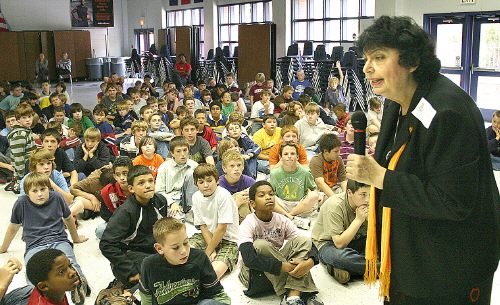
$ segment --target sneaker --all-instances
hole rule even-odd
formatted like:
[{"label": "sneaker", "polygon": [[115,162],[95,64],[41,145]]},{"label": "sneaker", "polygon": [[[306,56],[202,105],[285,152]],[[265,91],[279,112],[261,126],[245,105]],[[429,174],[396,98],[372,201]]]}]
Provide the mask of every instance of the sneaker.
[{"label": "sneaker", "polygon": [[308,230],[310,227],[310,219],[297,216],[293,216],[295,217],[292,220],[292,221],[297,227],[301,229]]},{"label": "sneaker", "polygon": [[327,265],[327,270],[330,275],[334,277],[335,280],[341,284],[346,284],[350,279],[350,273],[347,271],[343,269],[337,268],[335,268],[331,265]]},{"label": "sneaker", "polygon": [[12,192],[14,192],[16,194],[20,194],[20,183],[18,181],[14,181],[14,184],[12,188]]},{"label": "sneaker", "polygon": [[300,297],[294,298],[291,300],[287,300],[287,294],[285,293],[282,298],[280,305],[306,305],[302,299]]},{"label": "sneaker", "polygon": [[318,294],[315,294],[313,295],[307,299],[306,305],[324,305],[324,304],[321,299],[316,295]]},{"label": "sneaker", "polygon": [[71,291],[71,298],[72,302],[76,305],[81,305],[85,304],[85,298],[86,296],[90,296],[90,290],[87,283],[86,279],[83,277],[77,272],[80,282],[75,289]]}]

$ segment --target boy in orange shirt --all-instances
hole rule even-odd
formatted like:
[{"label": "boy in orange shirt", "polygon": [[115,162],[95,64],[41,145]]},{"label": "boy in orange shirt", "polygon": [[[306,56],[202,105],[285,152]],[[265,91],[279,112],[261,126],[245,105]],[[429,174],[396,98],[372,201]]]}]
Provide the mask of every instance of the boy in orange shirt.
[{"label": "boy in orange shirt", "polygon": [[298,131],[297,127],[293,125],[284,125],[281,130],[281,141],[272,147],[269,152],[269,168],[272,169],[281,166],[281,158],[279,150],[281,142],[286,142],[290,141],[298,145],[298,161],[301,165],[308,166],[307,153],[303,145],[299,144]]},{"label": "boy in orange shirt", "polygon": [[164,160],[160,155],[156,153],[157,145],[155,139],[149,136],[144,136],[141,140],[139,145],[139,149],[140,153],[133,161],[133,165],[144,165],[150,169],[155,180],[158,172],[158,169]]}]

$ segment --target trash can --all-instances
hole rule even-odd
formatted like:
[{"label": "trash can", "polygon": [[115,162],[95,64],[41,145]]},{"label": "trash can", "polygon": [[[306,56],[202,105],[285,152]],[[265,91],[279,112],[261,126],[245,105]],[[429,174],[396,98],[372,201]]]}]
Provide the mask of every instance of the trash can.
[{"label": "trash can", "polygon": [[93,79],[94,80],[98,79],[102,79],[102,72],[103,62],[102,58],[86,58],[86,63],[88,71],[88,75],[89,79]]},{"label": "trash can", "polygon": [[125,77],[126,73],[126,65],[125,61],[126,57],[113,57],[115,58],[111,58],[111,72],[116,74],[121,77]]},{"label": "trash can", "polygon": [[102,72],[102,76],[105,77],[110,77],[111,75],[111,58],[107,57],[103,57],[102,59],[103,61]]}]

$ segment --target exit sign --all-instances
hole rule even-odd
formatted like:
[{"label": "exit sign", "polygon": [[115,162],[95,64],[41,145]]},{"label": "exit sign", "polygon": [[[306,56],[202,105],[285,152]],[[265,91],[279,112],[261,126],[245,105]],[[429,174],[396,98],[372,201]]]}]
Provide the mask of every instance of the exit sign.
[{"label": "exit sign", "polygon": [[463,4],[467,5],[468,4],[475,4],[476,2],[476,0],[460,0],[460,3]]}]

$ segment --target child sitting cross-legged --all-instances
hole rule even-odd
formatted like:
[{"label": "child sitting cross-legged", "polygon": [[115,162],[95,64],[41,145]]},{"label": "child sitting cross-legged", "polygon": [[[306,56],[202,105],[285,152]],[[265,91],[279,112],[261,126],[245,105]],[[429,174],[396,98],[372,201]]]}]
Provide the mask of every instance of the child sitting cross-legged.
[{"label": "child sitting cross-legged", "polygon": [[109,220],[100,242],[99,247],[103,255],[110,261],[113,274],[117,280],[126,286],[131,287],[137,284],[140,278],[141,265],[144,258],[155,252],[154,247],[154,241],[152,231],[154,223],[159,219],[167,216],[167,202],[165,198],[155,193],[155,182],[150,169],[145,166],[139,165],[131,168],[128,173],[127,178],[128,188],[132,195],[120,206],[116,210]]},{"label": "child sitting cross-legged", "polygon": [[110,154],[109,150],[106,146],[101,140],[101,134],[98,128],[92,127],[86,130],[84,134],[84,141],[75,151],[74,165],[77,172],[82,173],[86,176],[90,175],[90,173],[97,169],[109,164],[110,160]]},{"label": "child sitting cross-legged", "polygon": [[[78,234],[68,206],[60,194],[56,192],[50,191],[51,185],[50,179],[45,174],[39,173],[32,173],[26,177],[23,189],[26,194],[19,197],[13,207],[9,225],[8,225],[2,245],[0,248],[0,253],[5,253],[8,249],[19,228],[23,225],[23,239],[26,244],[25,261],[29,265],[32,257],[35,264],[40,265],[41,261],[34,256],[39,252],[49,248],[57,249],[63,252],[68,258],[72,266],[79,273],[81,281],[80,287],[71,287],[72,291],[72,299],[74,303],[83,304],[85,296],[90,294],[85,278],[73,252],[73,248],[64,229],[64,224],[66,225],[71,235],[73,243],[80,243],[85,242],[87,238]],[[33,284],[38,286],[39,282],[33,279],[28,272],[28,278]]]},{"label": "child sitting cross-legged", "polygon": [[168,155],[169,150],[168,146],[169,146],[168,142],[175,136],[173,132],[171,132],[169,128],[163,123],[161,113],[153,113],[149,118],[149,127],[147,135],[155,139],[157,143],[157,153],[162,156],[162,158],[166,159]]},{"label": "child sitting cross-legged", "polygon": [[[130,134],[130,130],[132,122],[138,119],[136,114],[131,110],[128,104],[128,100],[125,100],[118,103],[116,107],[117,111],[114,116],[113,124],[115,128],[115,132],[119,134],[123,133]],[[117,137],[121,137],[118,134]]]},{"label": "child sitting cross-legged", "polygon": [[72,116],[72,118],[68,119],[68,123],[67,126],[72,128],[73,124],[80,124],[82,127],[82,132],[85,133],[85,131],[89,128],[94,127],[94,125],[92,121],[87,116],[83,114],[83,106],[79,103],[74,103],[70,105],[69,110]]},{"label": "child sitting cross-legged", "polygon": [[254,210],[240,225],[239,238],[239,247],[243,262],[239,277],[244,286],[248,287],[250,279],[250,269],[263,272],[271,283],[277,295],[282,297],[281,305],[297,305],[314,304],[319,305],[324,303],[316,295],[318,291],[310,272],[311,268],[318,263],[318,252],[310,238],[300,235],[299,230],[287,217],[273,212],[275,204],[275,194],[272,185],[266,181],[257,181],[249,190],[249,198],[251,206]]},{"label": "child sitting cross-legged", "polygon": [[242,132],[242,128],[241,124],[237,121],[229,121],[226,126],[228,136],[236,140],[241,151],[243,159],[245,160],[245,166],[253,179],[256,179],[257,175],[257,158],[262,150],[260,146],[255,143],[248,135]]},{"label": "child sitting cross-legged", "polygon": [[193,181],[193,174],[194,170],[199,164],[189,158],[189,144],[185,138],[181,136],[175,136],[170,143],[170,148],[171,158],[167,159],[159,168],[155,186],[155,192],[160,194],[166,198],[169,205],[169,216],[173,217],[177,219],[184,220],[186,212],[192,208],[192,196],[197,190]]},{"label": "child sitting cross-legged", "polygon": [[237,246],[239,221],[238,210],[233,198],[227,190],[218,186],[218,172],[214,165],[210,164],[200,164],[195,170],[193,174],[194,181],[199,190],[193,196],[193,205],[194,225],[199,227],[201,232],[193,235],[189,241],[192,247],[204,250],[211,261],[218,278],[221,278],[227,270],[232,271],[238,259],[238,250]]},{"label": "child sitting cross-legged", "polygon": [[153,228],[153,235],[156,242],[154,246],[157,253],[144,259],[142,266],[140,284],[141,304],[181,304],[214,305],[230,304],[231,300],[225,292],[206,254],[201,250],[190,247],[185,225],[175,218],[168,217],[157,220]]},{"label": "child sitting cross-legged", "polygon": [[157,145],[155,139],[149,136],[146,136],[141,139],[139,146],[139,151],[141,152],[137,157],[133,159],[133,165],[143,165],[148,167],[151,171],[155,180],[157,175],[159,166],[165,161],[160,155],[156,153]]}]

